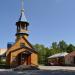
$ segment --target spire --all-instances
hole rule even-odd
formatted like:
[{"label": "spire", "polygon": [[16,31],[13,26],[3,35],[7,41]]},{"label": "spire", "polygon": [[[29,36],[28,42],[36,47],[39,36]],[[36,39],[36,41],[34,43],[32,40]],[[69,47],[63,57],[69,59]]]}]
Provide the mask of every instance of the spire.
[{"label": "spire", "polygon": [[22,1],[21,4],[21,10],[24,10],[24,0],[20,0]]},{"label": "spire", "polygon": [[19,21],[26,22],[27,21],[24,13],[24,0],[21,0],[21,14],[19,20]]}]

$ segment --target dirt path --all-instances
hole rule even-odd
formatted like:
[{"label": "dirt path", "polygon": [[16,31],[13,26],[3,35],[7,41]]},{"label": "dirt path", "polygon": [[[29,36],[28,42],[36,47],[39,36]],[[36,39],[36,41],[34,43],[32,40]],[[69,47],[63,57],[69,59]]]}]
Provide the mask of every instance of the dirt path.
[{"label": "dirt path", "polygon": [[40,69],[47,70],[71,70],[75,71],[75,67],[67,66],[39,66]]}]

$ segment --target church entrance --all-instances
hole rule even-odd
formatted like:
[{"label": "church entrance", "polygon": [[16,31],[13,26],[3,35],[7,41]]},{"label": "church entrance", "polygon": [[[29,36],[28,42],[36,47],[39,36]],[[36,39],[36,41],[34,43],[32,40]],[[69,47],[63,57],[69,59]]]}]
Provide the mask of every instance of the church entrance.
[{"label": "church entrance", "polygon": [[18,57],[18,65],[24,65],[22,64],[26,65],[30,65],[31,63],[31,53],[27,52],[23,52],[19,54]]}]

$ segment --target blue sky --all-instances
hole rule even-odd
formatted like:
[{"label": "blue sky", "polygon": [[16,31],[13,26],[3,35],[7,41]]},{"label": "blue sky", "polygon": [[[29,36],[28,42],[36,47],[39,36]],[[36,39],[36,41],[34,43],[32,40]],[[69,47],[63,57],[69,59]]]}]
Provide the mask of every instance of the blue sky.
[{"label": "blue sky", "polygon": [[[44,44],[44,45],[49,47],[50,46],[52,42],[56,41],[57,42],[61,40],[63,40],[67,42],[68,44],[71,43],[75,45],[75,0],[26,0],[24,1],[24,5],[25,13],[26,17],[30,24],[29,29],[29,34],[30,34],[29,38],[28,38],[31,43],[34,44],[38,43],[40,44]],[[0,48],[6,48],[7,46],[7,42],[14,42],[15,40],[16,26],[15,24],[17,20],[18,20],[20,15],[20,11],[21,5],[20,0],[1,0],[0,3]]]}]

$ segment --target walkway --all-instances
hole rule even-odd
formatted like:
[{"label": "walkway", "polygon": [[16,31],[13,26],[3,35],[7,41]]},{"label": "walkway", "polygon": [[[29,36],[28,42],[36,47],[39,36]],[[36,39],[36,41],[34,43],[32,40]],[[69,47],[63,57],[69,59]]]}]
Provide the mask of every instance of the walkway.
[{"label": "walkway", "polygon": [[47,70],[71,70],[75,71],[75,67],[67,66],[39,66],[40,69]]}]

